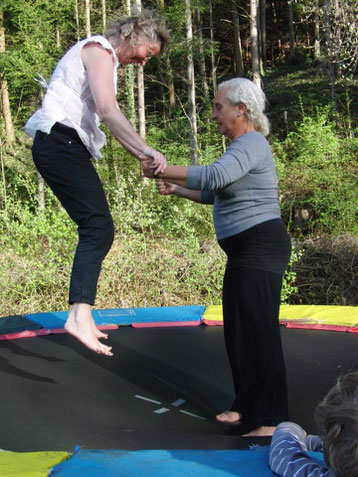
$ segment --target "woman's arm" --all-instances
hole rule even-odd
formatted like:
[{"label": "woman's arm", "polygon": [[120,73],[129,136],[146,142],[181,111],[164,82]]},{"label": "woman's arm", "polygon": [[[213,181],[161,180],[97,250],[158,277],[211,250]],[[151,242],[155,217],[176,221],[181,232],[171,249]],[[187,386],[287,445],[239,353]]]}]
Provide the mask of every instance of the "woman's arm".
[{"label": "woman's arm", "polygon": [[148,178],[158,178],[162,179],[167,182],[186,188],[186,179],[188,167],[186,166],[169,166],[168,164],[164,172],[158,173],[153,174],[153,170],[150,166],[150,161],[143,161],[142,166],[143,174]]},{"label": "woman's arm", "polygon": [[200,203],[210,205],[214,204],[214,193],[211,191],[204,191],[197,189],[188,189],[186,186],[186,179],[188,167],[186,166],[172,166],[168,165],[163,173],[158,174],[154,174],[150,167],[150,162],[144,160],[142,163],[142,169],[145,176],[149,178],[156,178],[158,191],[162,195],[168,195],[172,194]]},{"label": "woman's arm", "polygon": [[82,48],[82,61],[87,72],[94,102],[96,106],[97,113],[102,121],[104,121],[115,138],[120,142],[122,141],[128,145],[128,149],[136,157],[141,160],[145,156],[149,156],[153,158],[153,162],[152,166],[155,166],[157,172],[161,172],[165,169],[166,161],[162,154],[149,146],[135,131],[125,116],[119,109],[116,99],[113,81],[113,54],[97,43],[91,43]]},{"label": "woman's arm", "polygon": [[[233,142],[225,153],[219,158],[209,165],[193,166],[168,166],[164,173],[159,174],[159,177],[192,190],[210,190],[212,191],[221,190],[236,182],[261,164],[269,152],[269,146],[265,141],[261,145],[259,140],[256,136],[252,138],[248,137],[239,138]],[[150,178],[150,172],[143,171]]]},{"label": "woman's arm", "polygon": [[149,159],[149,157],[142,153],[140,153],[140,152],[125,141],[119,137],[116,137],[116,139],[129,154],[136,158],[140,161],[147,160]]},{"label": "woman's arm", "polygon": [[156,180],[158,192],[162,195],[175,195],[184,198],[188,199],[195,202],[202,203],[201,196],[201,191],[194,190],[190,190],[184,187],[174,184],[167,182],[160,178]]},{"label": "woman's arm", "polygon": [[[187,174],[188,166],[181,166],[169,165],[164,172],[155,175],[156,177],[185,188],[187,183]],[[147,177],[151,177],[148,174]]]}]

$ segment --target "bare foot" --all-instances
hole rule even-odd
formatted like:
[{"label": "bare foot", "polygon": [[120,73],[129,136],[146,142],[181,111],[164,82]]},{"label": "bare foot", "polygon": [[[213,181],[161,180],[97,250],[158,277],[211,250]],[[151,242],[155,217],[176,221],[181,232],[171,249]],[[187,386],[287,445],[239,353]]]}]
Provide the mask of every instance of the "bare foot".
[{"label": "bare foot", "polygon": [[241,419],[241,415],[238,412],[234,411],[226,411],[217,415],[216,416],[216,420],[222,423],[227,424],[233,425],[238,424]]},{"label": "bare foot", "polygon": [[242,437],[268,437],[272,436],[274,432],[276,427],[274,426],[262,426],[246,434],[242,435]]},{"label": "bare foot", "polygon": [[74,303],[70,311],[64,327],[65,331],[73,336],[81,342],[88,348],[97,353],[109,356],[113,356],[113,354],[110,347],[105,345],[100,342],[97,335],[102,333],[97,328],[91,314],[91,306],[84,303]]},{"label": "bare foot", "polygon": [[98,339],[106,339],[108,338],[108,334],[102,332],[97,326],[92,316],[91,315],[92,320],[92,324],[93,330],[95,334]]}]

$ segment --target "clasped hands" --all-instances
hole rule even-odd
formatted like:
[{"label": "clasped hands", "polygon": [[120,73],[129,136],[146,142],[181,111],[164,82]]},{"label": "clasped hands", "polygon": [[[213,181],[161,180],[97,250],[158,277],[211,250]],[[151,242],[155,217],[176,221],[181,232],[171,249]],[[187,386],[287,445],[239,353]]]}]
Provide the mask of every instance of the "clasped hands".
[{"label": "clasped hands", "polygon": [[146,177],[152,177],[157,174],[164,172],[167,166],[167,162],[165,156],[160,152],[148,146],[139,157],[140,161],[141,161],[142,167],[143,172]]},{"label": "clasped hands", "polygon": [[152,158],[148,158],[141,161],[141,165],[142,171],[144,176],[148,178],[156,178],[156,176],[165,171],[166,165],[160,164],[162,165],[158,166],[154,163],[154,159]]},{"label": "clasped hands", "polygon": [[156,165],[153,158],[148,158],[141,161],[142,171],[145,177],[152,179],[156,179],[156,183],[158,191],[161,195],[168,195],[173,194],[175,189],[175,185],[164,181],[165,180],[157,176],[164,171],[167,165],[165,160],[165,167],[156,167]]}]

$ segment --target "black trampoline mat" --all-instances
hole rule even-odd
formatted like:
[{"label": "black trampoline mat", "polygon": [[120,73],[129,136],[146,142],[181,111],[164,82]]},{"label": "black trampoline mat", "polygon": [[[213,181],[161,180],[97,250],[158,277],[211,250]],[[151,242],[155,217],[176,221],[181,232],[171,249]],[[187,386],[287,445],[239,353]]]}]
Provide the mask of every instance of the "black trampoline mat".
[{"label": "black trampoline mat", "polygon": [[[264,445],[271,441],[267,438],[245,438],[235,435],[235,431],[216,422],[215,415],[229,407],[233,398],[231,375],[224,345],[223,327],[202,326],[135,329],[129,326],[109,332],[109,342],[113,347],[115,357],[99,356],[89,351],[72,337],[62,334],[0,342],[0,364],[1,382],[0,405],[0,448],[15,451],[66,450],[72,452],[76,444],[85,449],[242,449],[254,444]],[[334,383],[338,375],[357,369],[358,336],[348,333],[308,330],[298,330],[281,328],[288,377],[290,418],[312,433],[316,432],[313,416],[314,407]]]}]

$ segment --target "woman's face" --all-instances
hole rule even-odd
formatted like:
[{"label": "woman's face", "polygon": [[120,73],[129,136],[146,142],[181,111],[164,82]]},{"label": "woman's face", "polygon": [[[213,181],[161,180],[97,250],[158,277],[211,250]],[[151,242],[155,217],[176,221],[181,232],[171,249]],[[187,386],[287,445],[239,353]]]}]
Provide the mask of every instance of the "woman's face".
[{"label": "woman's face", "polygon": [[229,102],[227,98],[225,89],[220,89],[217,93],[215,97],[213,110],[211,118],[216,121],[217,124],[221,133],[232,140],[236,138],[239,133],[243,117],[245,111],[245,107],[241,104],[237,105],[233,105]]},{"label": "woman's face", "polygon": [[144,42],[136,46],[132,46],[128,41],[118,47],[116,51],[117,57],[119,61],[123,65],[134,64],[138,64],[144,66],[149,59],[158,54],[161,50],[161,44],[158,42]]}]

